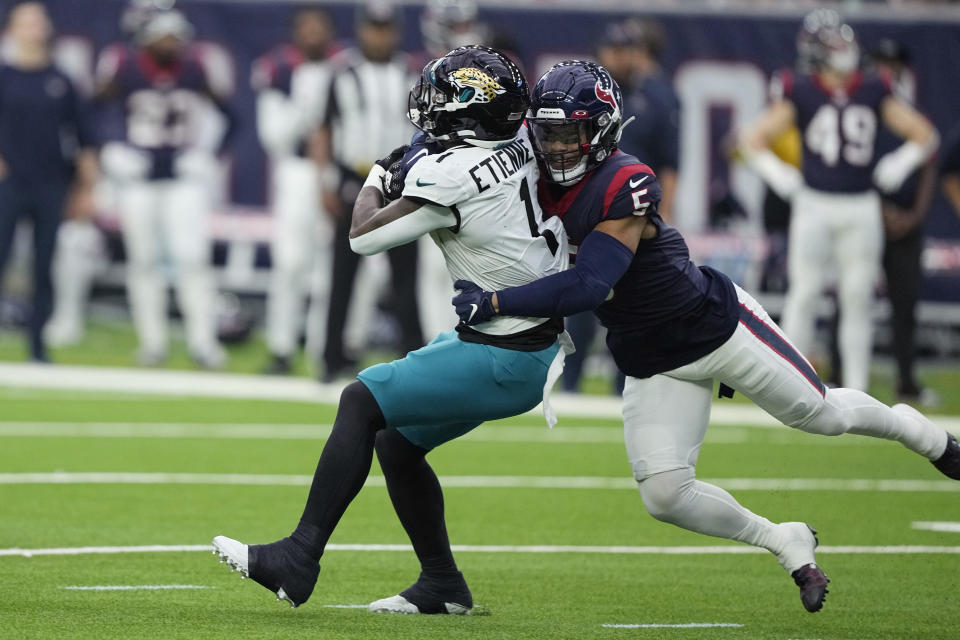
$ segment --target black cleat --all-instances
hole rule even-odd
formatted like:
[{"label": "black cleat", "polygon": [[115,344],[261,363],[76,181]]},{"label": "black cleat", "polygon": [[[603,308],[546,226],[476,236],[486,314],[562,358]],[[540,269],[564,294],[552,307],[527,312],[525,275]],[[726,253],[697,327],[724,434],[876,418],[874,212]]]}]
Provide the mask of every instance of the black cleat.
[{"label": "black cleat", "polygon": [[960,480],[960,444],[957,439],[953,434],[948,434],[948,440],[946,450],[937,460],[931,461],[934,466],[942,473],[946,476],[956,480]]},{"label": "black cleat", "polygon": [[266,545],[246,545],[236,540],[222,536],[216,536],[213,541],[214,553],[220,556],[221,562],[225,562],[243,577],[248,577],[277,595],[277,600],[283,600],[289,603],[291,607],[297,607],[308,600],[315,586],[320,570],[319,564],[288,537]]},{"label": "black cleat", "polygon": [[397,595],[373,602],[368,607],[369,611],[382,613],[421,614],[440,614],[469,615],[474,606],[471,593],[461,573],[457,572],[457,576],[447,579],[427,578],[422,572],[416,583]]},{"label": "black cleat", "polygon": [[829,593],[827,586],[829,580],[820,568],[815,563],[810,563],[791,573],[791,575],[799,588],[801,600],[806,610],[812,613],[822,609],[826,594]]}]

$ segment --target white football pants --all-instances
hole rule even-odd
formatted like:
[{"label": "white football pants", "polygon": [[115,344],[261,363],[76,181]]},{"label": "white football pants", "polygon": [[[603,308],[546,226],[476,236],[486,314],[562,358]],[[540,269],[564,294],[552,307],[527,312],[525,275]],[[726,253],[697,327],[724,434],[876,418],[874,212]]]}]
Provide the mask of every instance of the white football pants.
[{"label": "white football pants", "polygon": [[[322,209],[319,194],[319,178],[315,163],[309,159],[291,156],[277,159],[273,175],[273,236],[271,245],[272,269],[266,309],[266,337],[269,350],[274,355],[289,357],[295,352],[298,338],[304,323],[304,299],[309,293],[310,309],[307,315],[311,343],[322,344],[325,333],[326,312],[329,296],[329,273],[331,266],[332,223]],[[314,272],[323,273],[322,277],[311,277]]]},{"label": "white football pants", "polygon": [[714,379],[727,384],[785,424],[814,434],[831,435],[850,433],[895,440],[931,460],[942,454],[946,443],[946,432],[930,423],[923,424],[902,415],[864,393],[853,389],[825,389],[810,367],[758,303],[740,288],[741,320],[733,336],[718,349],[691,364],[645,379],[627,377],[623,405],[626,450],[645,505],[653,517],[699,533],[741,541],[772,550],[778,557],[786,543],[782,528],[742,507],[729,493],[718,487],[695,480],[695,467],[709,420]]},{"label": "white football pants", "polygon": [[220,351],[216,333],[216,293],[210,265],[211,243],[209,232],[209,185],[194,179],[131,182],[120,187],[118,199],[127,258],[127,276],[128,296],[142,354],[165,354],[167,347],[167,280],[164,268],[164,258],[169,257],[175,272],[176,294],[183,314],[188,350],[196,357],[207,357]]},{"label": "white football pants", "polygon": [[91,220],[67,220],[59,227],[53,267],[54,297],[54,309],[50,320],[44,330],[47,341],[54,346],[78,343],[82,339],[85,327],[86,306],[94,278],[106,265],[106,251],[101,233]]},{"label": "white football pants", "polygon": [[788,263],[789,286],[782,321],[784,330],[802,354],[809,354],[813,346],[818,304],[831,269],[836,268],[840,314],[839,348],[843,361],[843,387],[867,390],[872,347],[873,325],[871,311],[883,250],[883,227],[879,196],[873,191],[857,194],[838,194],[819,192],[804,187],[793,199],[789,234]]}]

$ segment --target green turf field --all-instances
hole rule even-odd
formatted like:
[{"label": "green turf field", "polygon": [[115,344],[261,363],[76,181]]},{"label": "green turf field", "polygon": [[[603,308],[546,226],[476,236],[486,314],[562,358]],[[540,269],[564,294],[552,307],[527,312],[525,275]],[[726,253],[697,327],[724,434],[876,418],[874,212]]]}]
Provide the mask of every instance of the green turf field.
[{"label": "green turf field", "polygon": [[[807,520],[817,528],[826,551],[818,559],[833,581],[824,611],[811,615],[802,609],[795,586],[770,555],[721,553],[746,547],[682,531],[649,518],[632,486],[616,420],[566,419],[551,433],[535,415],[489,425],[431,454],[431,461],[448,486],[445,492],[450,534],[455,545],[490,545],[495,549],[456,553],[482,615],[467,617],[395,617],[347,607],[396,593],[415,579],[418,568],[412,551],[367,551],[344,545],[405,544],[378,471],[348,511],[325,557],[318,587],[308,604],[292,611],[254,583],[240,580],[206,550],[66,555],[0,556],[0,638],[752,638],[800,639],[956,638],[956,600],[960,585],[960,534],[913,529],[912,522],[960,520],[960,489],[899,445],[847,436],[831,439],[780,429],[739,426],[712,426],[700,457],[699,475],[727,486],[747,506],[775,520]],[[207,545],[216,533],[262,543],[287,534],[297,521],[333,409],[319,404],[0,389],[0,555],[5,549]],[[203,588],[152,590],[79,590],[66,587],[177,585]],[[602,625],[723,624],[743,626],[691,628],[617,628]],[[901,546],[948,547],[955,553],[904,553]],[[849,553],[837,547],[884,547],[887,553]],[[578,547],[563,553],[532,552],[560,544]],[[804,479],[821,479],[820,490],[803,489]],[[878,485],[870,480],[922,481]]]}]

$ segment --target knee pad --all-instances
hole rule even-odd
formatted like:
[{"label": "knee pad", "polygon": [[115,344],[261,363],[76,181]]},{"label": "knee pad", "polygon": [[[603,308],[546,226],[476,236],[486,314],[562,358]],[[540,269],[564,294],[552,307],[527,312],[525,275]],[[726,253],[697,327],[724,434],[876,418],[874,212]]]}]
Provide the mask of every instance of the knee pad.
[{"label": "knee pad", "polygon": [[673,522],[675,514],[681,510],[685,502],[685,495],[695,479],[695,472],[693,467],[685,467],[655,474],[638,483],[639,490],[644,504],[650,515],[659,520],[666,522]]},{"label": "knee pad", "polygon": [[808,433],[831,436],[841,435],[847,432],[847,427],[843,422],[842,412],[838,411],[836,405],[827,397],[831,394],[836,394],[837,390],[827,388],[822,400],[815,405],[804,415],[788,425]]}]

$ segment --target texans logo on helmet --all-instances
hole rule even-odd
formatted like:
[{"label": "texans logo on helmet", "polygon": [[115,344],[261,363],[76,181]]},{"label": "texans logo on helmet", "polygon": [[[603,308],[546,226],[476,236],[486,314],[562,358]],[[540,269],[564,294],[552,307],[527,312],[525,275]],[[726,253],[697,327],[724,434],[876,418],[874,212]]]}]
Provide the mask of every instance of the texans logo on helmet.
[{"label": "texans logo on helmet", "polygon": [[597,82],[595,86],[595,94],[601,101],[607,103],[615,110],[617,109],[617,105],[611,87],[605,87],[602,76]]}]

